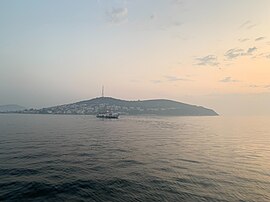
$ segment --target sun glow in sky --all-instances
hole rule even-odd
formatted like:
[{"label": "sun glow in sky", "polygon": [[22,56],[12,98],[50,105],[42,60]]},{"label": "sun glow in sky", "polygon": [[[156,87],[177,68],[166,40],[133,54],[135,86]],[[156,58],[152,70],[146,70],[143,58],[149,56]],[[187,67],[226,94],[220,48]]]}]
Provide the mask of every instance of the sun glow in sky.
[{"label": "sun glow in sky", "polygon": [[246,114],[263,115],[270,114],[270,0],[264,0],[157,0],[98,0],[94,1],[78,0],[49,0],[43,1],[27,0],[23,1],[15,0],[0,0],[0,104],[7,104],[14,103],[30,107],[41,107],[73,102],[100,96],[101,92],[101,86],[105,84],[105,95],[125,99],[141,99],[166,98],[212,108],[221,114],[232,114],[241,115]]}]

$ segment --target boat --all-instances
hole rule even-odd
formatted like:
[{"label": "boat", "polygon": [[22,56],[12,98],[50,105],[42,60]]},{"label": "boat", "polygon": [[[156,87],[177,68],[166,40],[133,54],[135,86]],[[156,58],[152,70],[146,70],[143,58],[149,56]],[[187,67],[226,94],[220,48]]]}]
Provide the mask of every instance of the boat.
[{"label": "boat", "polygon": [[119,113],[105,112],[107,113],[99,113],[95,116],[98,118],[109,119],[118,119],[119,115]]},{"label": "boat", "polygon": [[[108,111],[106,111],[106,105],[104,105],[104,109],[102,111],[104,112],[99,112],[96,116],[97,118],[110,119],[118,119],[119,115],[119,113],[112,112]],[[104,86],[102,86],[102,98],[104,98]]]}]

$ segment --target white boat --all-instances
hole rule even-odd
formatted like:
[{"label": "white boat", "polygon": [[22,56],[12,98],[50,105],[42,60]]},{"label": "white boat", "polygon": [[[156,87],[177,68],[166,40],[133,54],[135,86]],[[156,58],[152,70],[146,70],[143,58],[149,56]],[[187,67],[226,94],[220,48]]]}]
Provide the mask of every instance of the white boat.
[{"label": "white boat", "polygon": [[119,113],[105,112],[107,113],[99,113],[95,116],[98,118],[113,119],[118,119],[119,115]]}]

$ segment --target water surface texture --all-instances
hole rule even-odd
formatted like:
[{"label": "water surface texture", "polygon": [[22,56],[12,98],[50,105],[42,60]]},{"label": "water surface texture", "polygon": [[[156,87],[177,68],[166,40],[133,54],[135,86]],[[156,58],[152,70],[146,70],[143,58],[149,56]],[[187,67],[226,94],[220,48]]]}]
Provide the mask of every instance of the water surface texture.
[{"label": "water surface texture", "polygon": [[182,201],[270,201],[270,119],[265,117],[163,117],[133,117],[123,116],[118,120],[100,120],[91,116],[23,115],[1,114],[0,119],[0,200],[21,201]]}]

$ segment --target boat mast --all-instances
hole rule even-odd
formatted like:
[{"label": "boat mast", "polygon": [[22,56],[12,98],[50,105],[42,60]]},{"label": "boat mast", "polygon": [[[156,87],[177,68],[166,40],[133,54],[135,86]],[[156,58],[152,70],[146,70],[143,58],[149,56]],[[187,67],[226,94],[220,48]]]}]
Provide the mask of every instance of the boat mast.
[{"label": "boat mast", "polygon": [[104,97],[104,85],[102,85],[102,97]]}]

